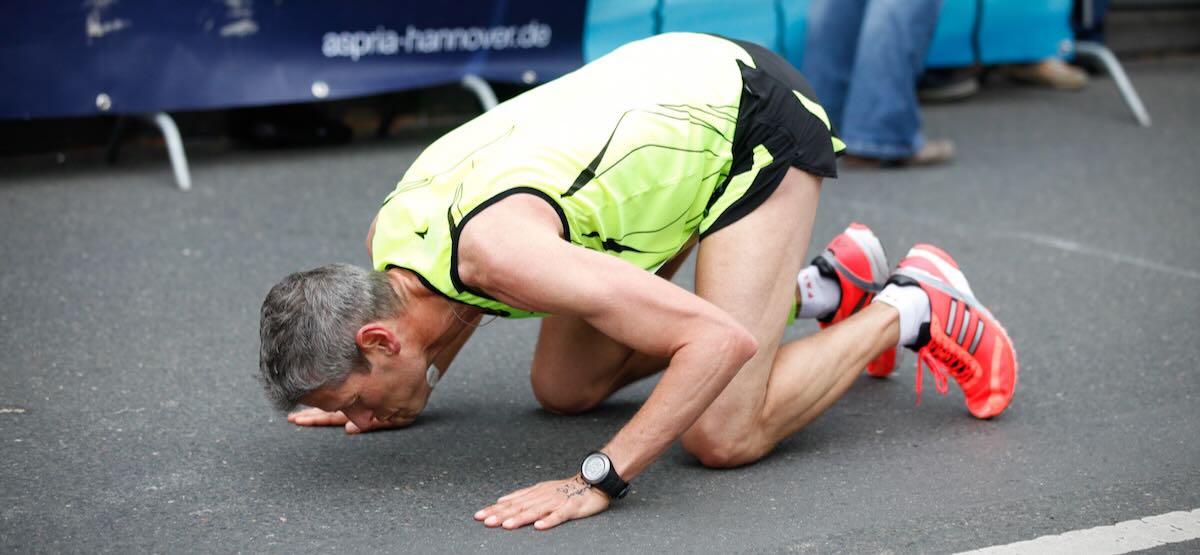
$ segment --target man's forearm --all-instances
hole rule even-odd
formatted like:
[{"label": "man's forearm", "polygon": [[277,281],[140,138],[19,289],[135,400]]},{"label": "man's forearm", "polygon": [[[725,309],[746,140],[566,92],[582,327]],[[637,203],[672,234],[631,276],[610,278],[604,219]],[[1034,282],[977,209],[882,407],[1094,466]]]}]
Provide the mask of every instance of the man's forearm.
[{"label": "man's forearm", "polygon": [[712,403],[755,352],[753,340],[748,341],[731,339],[716,344],[696,342],[677,351],[673,357],[661,380],[643,406],[602,450],[609,455],[619,475],[626,480],[631,480],[639,474],[689,428]]}]

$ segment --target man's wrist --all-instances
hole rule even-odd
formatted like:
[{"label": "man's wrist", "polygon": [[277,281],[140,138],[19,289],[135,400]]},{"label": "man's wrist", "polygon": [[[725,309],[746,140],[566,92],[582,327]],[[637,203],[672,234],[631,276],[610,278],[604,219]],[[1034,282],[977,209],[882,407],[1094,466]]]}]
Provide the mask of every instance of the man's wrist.
[{"label": "man's wrist", "polygon": [[620,477],[608,455],[601,451],[594,451],[585,457],[581,465],[580,475],[584,482],[605,494],[611,499],[622,499],[630,489],[630,485]]}]

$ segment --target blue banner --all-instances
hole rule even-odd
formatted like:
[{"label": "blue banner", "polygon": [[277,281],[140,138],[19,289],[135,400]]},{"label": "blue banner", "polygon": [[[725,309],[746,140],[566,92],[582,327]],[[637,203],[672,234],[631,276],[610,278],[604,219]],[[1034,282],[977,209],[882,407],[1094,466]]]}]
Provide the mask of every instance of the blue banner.
[{"label": "blue banner", "polygon": [[0,72],[7,85],[0,89],[0,118],[35,118],[203,109],[286,103],[359,96],[453,82],[470,73],[494,81],[535,83],[549,80],[581,66],[585,0],[459,0],[439,2],[364,0],[289,1],[279,0],[42,0],[10,3],[0,21]]}]

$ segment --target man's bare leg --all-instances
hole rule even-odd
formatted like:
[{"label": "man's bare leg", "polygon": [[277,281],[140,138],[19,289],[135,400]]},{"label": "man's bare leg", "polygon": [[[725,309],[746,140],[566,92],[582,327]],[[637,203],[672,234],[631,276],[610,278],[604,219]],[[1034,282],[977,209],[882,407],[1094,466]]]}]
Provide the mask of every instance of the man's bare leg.
[{"label": "man's bare leg", "polygon": [[781,345],[773,364],[763,411],[762,425],[763,441],[771,447],[808,424],[841,397],[862,372],[866,364],[888,348],[895,347],[899,339],[899,315],[895,308],[873,302],[848,319],[817,334]]},{"label": "man's bare leg", "polygon": [[746,364],[717,400],[682,438],[684,447],[707,465],[721,467],[735,466],[759,460],[784,438],[802,428],[842,396],[868,362],[898,341],[898,313],[888,306],[869,306],[857,315],[808,338],[779,345],[795,293],[795,281],[810,236],[820,188],[819,178],[792,168],[769,200],[748,215],[702,241],[697,266],[697,293],[733,315],[759,339],[760,352]]},{"label": "man's bare leg", "polygon": [[[536,397],[543,408],[556,413],[573,414],[590,410],[621,388],[662,371],[668,364],[668,359],[650,356],[637,352],[605,335],[580,318],[565,316],[547,316],[542,322],[531,368],[531,383]],[[657,274],[664,279],[671,279],[690,253],[695,244],[694,238],[686,247],[658,270]]]},{"label": "man's bare leg", "polygon": [[[705,239],[697,266],[697,293],[731,313],[758,337],[760,350],[684,438],[684,446],[709,466],[734,466],[755,461],[769,452],[778,442],[808,424],[843,395],[869,361],[898,342],[898,313],[892,307],[869,305],[858,314],[815,335],[779,345],[796,294],[795,277],[801,268],[815,213],[820,184],[819,178],[793,169],[770,199],[751,214]],[[591,409],[621,387],[662,370],[667,361],[634,352],[576,318],[550,317],[543,321],[531,375],[535,394],[544,407],[554,412],[575,413]],[[687,253],[675,259],[676,266]]]}]

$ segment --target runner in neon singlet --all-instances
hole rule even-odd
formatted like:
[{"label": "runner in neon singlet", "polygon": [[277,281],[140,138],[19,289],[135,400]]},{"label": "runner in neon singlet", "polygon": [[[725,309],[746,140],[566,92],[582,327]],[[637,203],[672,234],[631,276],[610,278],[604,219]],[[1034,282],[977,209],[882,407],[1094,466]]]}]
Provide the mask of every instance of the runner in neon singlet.
[{"label": "runner in neon singlet", "polygon": [[[779,60],[760,48],[708,35],[674,33],[623,48],[582,69],[507,102],[439,139],[418,158],[381,208],[372,245],[376,271],[398,266],[415,272],[446,296],[511,316],[529,315],[468,290],[454,273],[454,235],[476,211],[511,194],[526,193],[544,198],[557,211],[571,243],[621,258],[651,271],[679,252],[693,235],[714,232],[747,212],[775,185],[790,162],[823,177],[835,177],[834,153],[843,148],[805,82],[789,67],[759,67],[748,49],[769,64]],[[797,135],[792,142],[774,128],[785,120]],[[739,124],[746,139],[737,139]],[[782,121],[758,121],[768,116]]]},{"label": "runner in neon singlet", "polygon": [[[932,245],[917,245],[890,271],[880,242],[866,226],[854,222],[806,266],[804,262],[823,179],[836,176],[836,155],[844,148],[804,79],[780,58],[761,47],[708,35],[669,34],[631,43],[569,75],[513,99],[436,141],[421,155],[386,199],[367,236],[374,269],[333,264],[288,276],[269,291],[262,307],[260,373],[267,397],[279,408],[313,407],[289,414],[289,421],[302,426],[339,425],[351,434],[406,426],[416,420],[441,376],[487,313],[510,317],[544,315],[529,375],[537,401],[551,413],[578,413],[592,409],[625,385],[661,372],[661,378],[644,405],[614,437],[584,458],[577,474],[515,491],[474,514],[487,527],[548,529],[601,511],[630,491],[629,484],[676,440],[707,467],[733,467],[757,461],[839,399],[863,369],[879,378],[892,373],[897,345],[913,349],[943,394],[952,375],[961,388],[970,414],[990,419],[1009,406],[1017,378],[1016,355],[1006,331],[978,300],[952,257]],[[802,339],[780,343],[791,317],[818,319],[823,331]],[[695,293],[668,281],[697,244]]]}]

